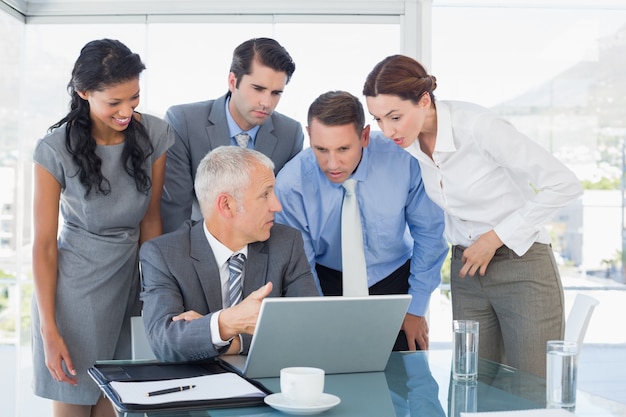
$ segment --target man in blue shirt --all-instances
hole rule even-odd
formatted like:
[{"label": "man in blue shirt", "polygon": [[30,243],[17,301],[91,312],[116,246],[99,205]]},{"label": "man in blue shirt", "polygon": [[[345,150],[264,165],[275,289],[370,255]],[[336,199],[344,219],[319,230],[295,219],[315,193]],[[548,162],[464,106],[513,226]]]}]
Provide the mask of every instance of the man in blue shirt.
[{"label": "man in blue shirt", "polygon": [[341,211],[344,194],[343,182],[350,177],[356,180],[367,272],[369,294],[410,293],[412,298],[402,329],[395,346],[395,350],[428,349],[428,327],[425,316],[432,291],[439,285],[441,267],[449,249],[443,237],[444,225],[443,212],[426,196],[418,162],[408,153],[378,132],[370,133],[370,126],[366,126],[363,108],[358,98],[346,92],[334,91],[323,94],[309,107],[307,132],[310,138],[310,148],[304,150],[286,164],[277,177],[276,191],[284,210],[275,215],[275,221],[300,229],[304,239],[305,251],[320,290],[324,295],[342,295]]}]

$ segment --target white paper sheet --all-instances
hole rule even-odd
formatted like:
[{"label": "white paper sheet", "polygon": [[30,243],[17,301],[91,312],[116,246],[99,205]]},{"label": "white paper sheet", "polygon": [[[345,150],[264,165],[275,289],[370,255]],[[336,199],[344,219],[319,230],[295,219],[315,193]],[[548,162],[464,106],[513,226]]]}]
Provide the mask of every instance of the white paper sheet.
[{"label": "white paper sheet", "polygon": [[[110,384],[120,397],[122,403],[147,405],[173,402],[242,397],[264,397],[265,393],[245,379],[234,373],[219,373],[221,374],[208,375],[197,377],[145,382],[126,382],[112,381]],[[189,385],[196,385],[193,389],[166,394],[147,397],[148,392]]]},{"label": "white paper sheet", "polygon": [[573,417],[575,414],[563,409],[531,409],[531,410],[503,411],[469,413],[461,412],[461,417]]}]

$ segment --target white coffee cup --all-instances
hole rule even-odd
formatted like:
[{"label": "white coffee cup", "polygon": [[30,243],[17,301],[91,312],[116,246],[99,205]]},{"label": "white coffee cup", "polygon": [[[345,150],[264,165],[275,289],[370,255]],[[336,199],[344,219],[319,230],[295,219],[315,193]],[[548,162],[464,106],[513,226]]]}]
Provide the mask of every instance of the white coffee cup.
[{"label": "white coffee cup", "polygon": [[280,374],[280,385],[283,396],[291,403],[300,406],[309,406],[315,404],[323,394],[325,373],[323,369],[310,367],[290,367],[281,369]]}]

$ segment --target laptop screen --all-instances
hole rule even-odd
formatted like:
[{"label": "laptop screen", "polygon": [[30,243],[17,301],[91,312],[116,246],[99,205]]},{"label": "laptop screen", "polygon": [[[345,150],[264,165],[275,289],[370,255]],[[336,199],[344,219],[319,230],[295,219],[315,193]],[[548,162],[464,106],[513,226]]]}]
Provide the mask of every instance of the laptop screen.
[{"label": "laptop screen", "polygon": [[247,376],[253,378],[278,376],[281,368],[292,366],[310,366],[322,368],[327,374],[382,371],[386,364],[411,300],[411,295],[377,295],[360,297],[327,296],[323,297],[282,297],[264,299],[250,349],[246,358],[238,355],[225,356],[221,358]]}]

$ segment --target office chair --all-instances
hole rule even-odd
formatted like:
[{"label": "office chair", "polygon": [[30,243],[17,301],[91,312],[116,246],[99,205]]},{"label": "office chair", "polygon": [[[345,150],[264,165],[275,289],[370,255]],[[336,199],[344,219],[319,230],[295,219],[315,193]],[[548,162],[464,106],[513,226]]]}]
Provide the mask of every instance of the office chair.
[{"label": "office chair", "polygon": [[131,317],[131,355],[132,359],[150,360],[156,358],[150,347],[147,337],[142,316]]},{"label": "office chair", "polygon": [[586,332],[594,309],[599,303],[599,301],[593,297],[582,294],[577,294],[566,321],[564,340],[569,341],[576,341],[581,349]]}]

